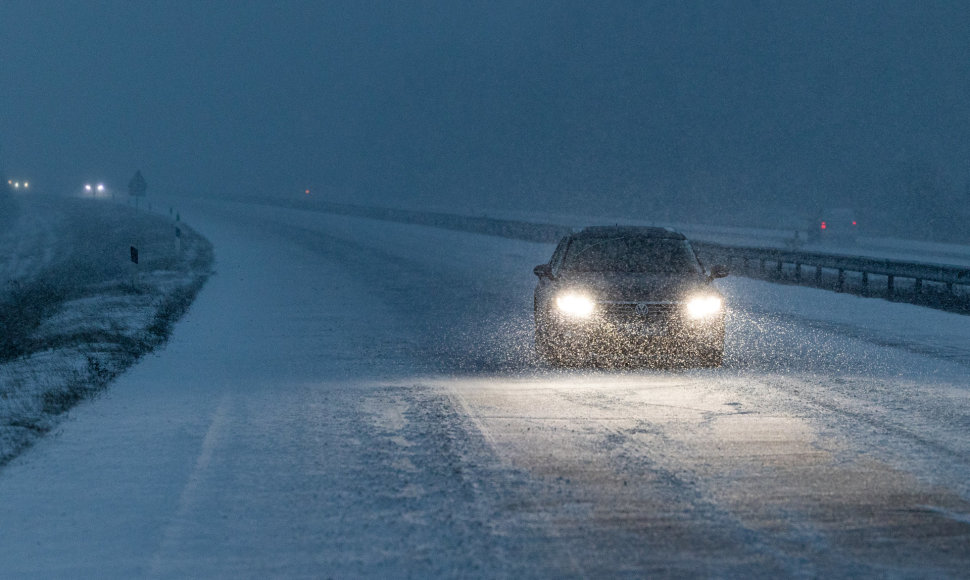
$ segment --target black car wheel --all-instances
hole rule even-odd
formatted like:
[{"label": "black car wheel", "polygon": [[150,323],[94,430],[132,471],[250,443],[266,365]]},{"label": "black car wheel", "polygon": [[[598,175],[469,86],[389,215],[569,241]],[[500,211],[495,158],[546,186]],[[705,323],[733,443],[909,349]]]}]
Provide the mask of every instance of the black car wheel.
[{"label": "black car wheel", "polygon": [[550,340],[546,325],[543,321],[543,317],[537,306],[534,311],[535,329],[535,349],[537,357],[547,363],[554,364],[558,358],[555,347]]},{"label": "black car wheel", "polygon": [[542,323],[537,323],[535,334],[535,347],[537,356],[548,365],[559,368],[577,366],[580,362],[578,358],[575,354],[570,354],[568,349],[564,348],[558,341],[556,336],[551,332]]},{"label": "black car wheel", "polygon": [[553,361],[555,352],[547,337],[543,331],[537,325],[535,336],[535,348],[537,356],[544,361],[548,363]]},{"label": "black car wheel", "polygon": [[709,343],[698,347],[696,360],[700,366],[713,368],[722,366],[723,362],[724,338],[723,333]]},{"label": "black car wheel", "polygon": [[698,361],[702,367],[716,368],[722,366],[723,362],[723,349],[716,349],[712,348],[701,352],[698,358]]}]

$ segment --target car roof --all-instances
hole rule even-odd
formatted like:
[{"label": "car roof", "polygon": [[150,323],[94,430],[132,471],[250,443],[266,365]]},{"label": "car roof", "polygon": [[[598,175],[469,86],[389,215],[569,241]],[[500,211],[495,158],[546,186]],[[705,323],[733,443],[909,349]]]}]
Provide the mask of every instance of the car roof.
[{"label": "car roof", "polygon": [[573,239],[587,238],[614,237],[639,237],[672,239],[687,239],[683,234],[670,228],[646,226],[589,226],[571,235]]}]

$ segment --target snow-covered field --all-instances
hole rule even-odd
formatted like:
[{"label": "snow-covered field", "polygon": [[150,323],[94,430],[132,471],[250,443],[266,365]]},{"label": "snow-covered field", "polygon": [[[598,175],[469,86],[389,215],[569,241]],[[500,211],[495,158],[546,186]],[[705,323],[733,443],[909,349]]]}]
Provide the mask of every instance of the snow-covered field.
[{"label": "snow-covered field", "polygon": [[98,398],[75,407],[60,428],[0,471],[0,567],[11,577],[614,577],[618,576],[811,577],[959,577],[970,562],[970,330],[966,317],[908,305],[730,277],[718,282],[731,304],[725,368],[701,370],[554,370],[541,366],[532,355],[532,266],[548,259],[551,245],[266,206],[182,201],[182,216],[215,243],[217,270],[163,350],[145,357]]},{"label": "snow-covered field", "polygon": [[[0,466],[56,425],[62,413],[82,398],[96,393],[143,354],[163,343],[176,319],[185,310],[210,270],[211,248],[207,242],[184,226],[179,249],[174,245],[174,225],[170,221],[113,204],[68,199],[22,198],[15,220],[0,240],[0,317],[4,333],[0,341]],[[130,262],[130,249],[134,245],[140,252],[138,267]]]}]

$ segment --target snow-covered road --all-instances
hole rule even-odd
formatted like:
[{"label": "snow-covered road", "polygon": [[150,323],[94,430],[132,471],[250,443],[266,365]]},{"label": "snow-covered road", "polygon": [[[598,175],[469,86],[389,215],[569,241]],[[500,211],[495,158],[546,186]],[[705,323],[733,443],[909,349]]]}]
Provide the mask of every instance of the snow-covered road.
[{"label": "snow-covered road", "polygon": [[333,577],[710,575],[715,576],[960,576],[970,562],[970,331],[967,318],[912,306],[733,278],[718,281],[732,303],[726,367],[714,370],[554,371],[536,365],[531,346],[532,266],[548,259],[551,246],[430,228],[243,204],[181,202],[182,216],[216,245],[217,270],[165,349],[148,357],[117,381],[102,398],[78,406],[61,428],[0,472],[0,568],[4,577]]}]

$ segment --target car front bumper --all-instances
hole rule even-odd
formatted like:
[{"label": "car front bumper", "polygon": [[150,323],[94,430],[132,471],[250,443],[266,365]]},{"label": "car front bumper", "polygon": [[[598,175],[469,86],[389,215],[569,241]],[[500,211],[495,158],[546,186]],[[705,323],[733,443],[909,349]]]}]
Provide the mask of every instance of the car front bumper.
[{"label": "car front bumper", "polygon": [[549,320],[543,329],[543,338],[547,344],[563,355],[582,359],[619,355],[647,356],[651,358],[675,358],[680,355],[692,356],[698,353],[722,348],[724,337],[724,316],[720,315],[709,319],[695,320],[676,319],[650,322],[605,319],[583,320]]}]

